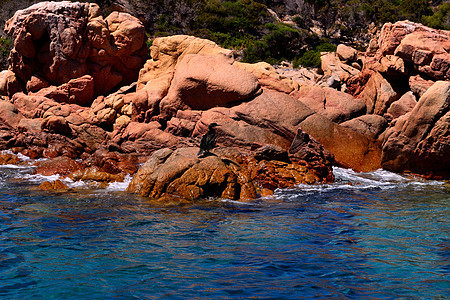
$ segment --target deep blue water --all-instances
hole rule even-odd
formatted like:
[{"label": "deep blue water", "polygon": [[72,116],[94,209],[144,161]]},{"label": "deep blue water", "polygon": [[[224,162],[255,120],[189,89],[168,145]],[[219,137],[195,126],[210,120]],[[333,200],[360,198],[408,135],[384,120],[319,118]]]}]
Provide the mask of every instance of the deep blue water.
[{"label": "deep blue water", "polygon": [[0,173],[0,299],[156,299],[241,299],[245,298],[268,299],[450,299],[449,183],[410,179],[382,171],[366,174],[359,174],[336,168],[337,183],[331,185],[305,186],[277,192],[275,197],[249,204],[229,201],[204,201],[193,205],[164,206],[151,203],[145,199],[117,191],[124,186],[103,190],[76,190],[66,193],[43,192],[32,189],[41,178],[26,176],[31,170],[2,167]]}]

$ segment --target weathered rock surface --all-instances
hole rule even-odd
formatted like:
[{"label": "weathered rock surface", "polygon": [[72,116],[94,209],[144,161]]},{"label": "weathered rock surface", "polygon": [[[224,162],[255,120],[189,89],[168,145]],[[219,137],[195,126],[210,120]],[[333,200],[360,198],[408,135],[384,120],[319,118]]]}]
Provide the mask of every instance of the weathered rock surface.
[{"label": "weathered rock surface", "polygon": [[85,75],[92,75],[96,95],[107,93],[120,84],[125,84],[137,79],[137,74],[144,62],[146,57],[144,25],[137,19],[129,14],[114,12],[104,20],[100,15],[100,8],[95,4],[64,1],[62,2],[41,2],[26,9],[17,11],[15,15],[6,23],[5,30],[14,40],[14,45],[9,58],[10,68],[21,81],[28,82],[34,76],[38,75],[52,84],[60,85]]},{"label": "weathered rock surface", "polygon": [[292,79],[281,74],[279,69],[276,69],[271,65],[265,62],[260,62],[253,64],[244,63],[240,62],[234,62],[233,65],[251,73],[256,76],[261,86],[265,87],[265,88],[289,94],[293,92],[299,90],[300,86],[298,82]]},{"label": "weathered rock surface", "polygon": [[15,106],[11,103],[7,101],[1,101],[0,99],[0,119],[7,124],[12,127],[17,127],[20,121],[23,117],[22,115]]},{"label": "weathered rock surface", "polygon": [[[48,158],[47,164],[43,163],[37,167],[37,172],[67,176],[75,180],[97,181],[103,186],[112,181],[125,179],[125,174],[134,174],[143,163],[128,189],[133,192],[163,201],[174,199],[189,200],[208,197],[247,199],[272,194],[274,189],[292,186],[299,183],[331,182],[333,163],[360,171],[372,171],[382,166],[400,172],[408,170],[423,174],[446,176],[442,165],[448,164],[448,95],[448,82],[433,83],[438,78],[446,78],[447,32],[429,30],[407,23],[385,28],[380,39],[397,45],[388,47],[382,43],[364,57],[353,49],[340,44],[337,53],[322,55],[324,75],[305,69],[293,76],[293,68],[272,67],[266,63],[248,64],[234,61],[234,51],[222,48],[210,41],[188,36],[175,36],[154,39],[151,49],[151,59],[140,69],[146,57],[142,23],[130,15],[116,12],[103,19],[96,4],[44,2],[19,12],[8,22],[7,29],[16,41],[11,56],[11,70],[0,74],[0,93],[4,95],[0,103],[0,149],[11,149],[34,158]],[[207,157],[197,158],[197,151],[201,136],[212,122],[217,123],[217,147]],[[415,39],[431,42],[427,47],[415,43]],[[127,86],[122,85],[136,80],[139,71],[138,83]],[[46,187],[54,189],[54,183],[47,183]]]},{"label": "weathered rock surface", "polygon": [[439,175],[448,177],[450,168],[450,162],[449,157],[450,149],[449,126],[450,88],[450,82],[438,81],[420,98],[417,104],[411,112],[397,119],[395,125],[388,130],[383,147],[382,165],[385,169],[397,172],[410,171],[422,174]]},{"label": "weathered rock surface", "polygon": [[61,157],[56,157],[52,159],[43,161],[38,164],[36,170],[35,168],[35,173],[47,176],[60,174],[64,176],[79,170],[83,168],[83,164],[77,161],[65,156],[59,156]]},{"label": "weathered rock surface", "polygon": [[418,75],[415,76],[411,76],[409,79],[409,85],[411,90],[417,97],[421,97],[434,83],[435,82],[431,80],[427,80]]},{"label": "weathered rock surface", "polygon": [[371,76],[366,85],[363,91],[360,96],[362,100],[366,103],[367,109],[367,113],[372,114],[383,115],[393,102],[399,99],[401,95],[396,91],[388,80],[379,73],[375,73],[375,74]]},{"label": "weathered rock surface", "polygon": [[259,92],[260,88],[257,78],[252,74],[232,65],[228,59],[220,56],[204,55],[197,54],[195,55],[189,54],[184,56],[183,60],[177,64],[174,75],[168,94],[162,101],[160,106],[162,114],[169,114],[170,110],[187,108],[199,110],[204,110],[219,106],[229,106],[240,101],[248,100]]},{"label": "weathered rock surface", "polygon": [[233,148],[219,148],[212,150],[213,154],[201,158],[197,157],[198,148],[180,148],[174,151],[166,148],[156,151],[140,169],[134,177],[127,190],[131,192],[163,201],[168,201],[174,197],[189,200],[202,199],[210,197],[216,197],[232,199],[250,200],[256,198],[261,190],[266,189],[273,190],[282,187],[288,187],[301,183],[312,183],[326,181],[326,178],[322,178],[315,172],[303,163],[295,163],[288,161],[269,160],[258,155],[256,159]]},{"label": "weathered rock surface", "polygon": [[20,160],[17,156],[10,153],[2,152],[0,152],[0,165],[5,165],[10,164],[14,165],[19,163],[20,161]]},{"label": "weathered rock surface", "polygon": [[39,185],[39,189],[44,190],[64,190],[68,189],[68,186],[64,184],[61,180],[55,180],[51,182],[47,181],[45,181]]},{"label": "weathered rock surface", "polygon": [[377,115],[364,115],[357,118],[341,123],[342,126],[349,128],[364,135],[366,137],[368,137],[376,141],[380,135],[384,132],[388,125],[388,121],[384,117]]},{"label": "weathered rock surface", "polygon": [[13,72],[9,70],[3,70],[0,74],[0,95],[5,96],[11,96],[15,93],[21,91],[21,87],[14,72]]},{"label": "weathered rock surface", "polygon": [[354,130],[341,126],[331,121],[327,118],[317,114],[313,114],[300,123],[301,129],[313,137],[329,151],[334,155],[336,161],[339,165],[353,169],[357,171],[373,171],[381,167],[381,154],[380,145],[375,141]]},{"label": "weathered rock surface", "polygon": [[147,61],[141,70],[139,76],[137,90],[141,89],[151,80],[172,74],[177,63],[183,59],[185,55],[192,54],[215,55],[224,56],[231,59],[232,55],[232,51],[220,47],[212,41],[207,40],[185,35],[175,35],[177,36],[164,37],[155,39],[151,47],[151,59]]},{"label": "weathered rock surface", "polygon": [[[450,32],[445,30],[438,30],[427,27],[421,24],[408,21],[400,21],[393,24],[389,23],[384,25],[376,42],[372,43],[375,47],[368,50],[367,55],[371,57],[365,67],[376,71],[380,69],[387,71],[390,69],[404,75],[408,72],[414,71],[436,80],[449,79],[450,57]],[[405,62],[408,62],[413,68],[413,70],[405,70]]]},{"label": "weathered rock surface", "polygon": [[340,60],[344,62],[345,63],[350,63],[355,60],[356,60],[357,54],[357,50],[351,47],[347,46],[343,44],[339,44],[337,47],[336,53]]},{"label": "weathered rock surface", "polygon": [[366,113],[366,104],[360,99],[356,99],[347,93],[341,92],[331,88],[322,88],[315,86],[304,86],[298,91],[300,92],[294,94],[301,102],[305,104],[315,112],[327,117],[333,122],[340,123],[361,115]]},{"label": "weathered rock surface", "polygon": [[81,77],[69,80],[68,82],[61,85],[57,87],[53,86],[40,89],[34,95],[43,96],[52,99],[60,103],[76,104],[82,106],[88,106],[91,104],[94,97],[94,81],[91,75],[86,75]]},{"label": "weathered rock surface", "polygon": [[387,111],[387,112],[386,116],[390,118],[392,120],[397,118],[409,112],[414,108],[417,103],[416,97],[414,96],[412,92],[407,92],[398,100],[392,103]]},{"label": "weathered rock surface", "polygon": [[350,77],[358,75],[360,72],[359,70],[351,66],[346,64],[340,60],[337,54],[332,52],[331,53],[325,52],[321,57],[321,68],[325,75],[331,76],[335,75],[339,77],[342,82],[347,81]]}]

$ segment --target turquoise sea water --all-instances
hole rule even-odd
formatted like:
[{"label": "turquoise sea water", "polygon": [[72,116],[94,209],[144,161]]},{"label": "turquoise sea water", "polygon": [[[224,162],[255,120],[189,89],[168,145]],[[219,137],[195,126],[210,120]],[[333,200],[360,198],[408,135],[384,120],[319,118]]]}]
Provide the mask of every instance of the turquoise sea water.
[{"label": "turquoise sea water", "polygon": [[254,203],[206,200],[198,204],[167,207],[150,203],[145,199],[122,192],[126,184],[112,186],[105,190],[76,190],[66,193],[53,193],[38,191],[32,188],[45,178],[30,176],[31,168],[0,167],[0,299],[300,299],[450,299],[450,253],[449,224],[450,184],[445,182],[413,179],[382,171],[358,175],[348,170],[335,168],[337,182],[331,185],[303,186],[288,190],[278,191],[273,199],[263,199]]}]

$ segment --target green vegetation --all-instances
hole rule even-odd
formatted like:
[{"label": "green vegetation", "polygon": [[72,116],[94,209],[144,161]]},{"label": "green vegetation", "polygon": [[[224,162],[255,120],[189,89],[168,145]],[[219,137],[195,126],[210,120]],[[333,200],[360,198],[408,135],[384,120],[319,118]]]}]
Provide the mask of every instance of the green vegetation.
[{"label": "green vegetation", "polygon": [[440,5],[433,15],[429,16],[424,16],[423,19],[423,23],[428,26],[431,27],[435,28],[440,29],[450,30],[450,2],[445,2]]},{"label": "green vegetation", "polygon": [[205,2],[199,11],[197,16],[192,23],[191,29],[195,35],[206,37],[225,47],[240,49],[246,48],[262,37],[262,32],[265,23],[271,20],[265,6],[252,0],[225,1],[215,0],[210,0]]},{"label": "green vegetation", "polygon": [[[406,19],[416,22],[424,22],[424,19],[434,14],[429,0],[332,0],[328,1],[320,0],[305,0],[305,2],[310,4],[313,8],[314,15],[313,19],[319,21],[320,26],[326,37],[336,29],[340,29],[342,34],[348,36],[353,36],[359,32],[366,29],[368,24],[372,23],[379,25],[388,22],[393,22]],[[429,24],[436,28],[440,27],[445,22],[441,16],[436,16],[433,23],[430,19]],[[308,23],[309,16],[305,15],[294,20],[298,24],[303,24]]]},{"label": "green vegetation", "polygon": [[310,50],[306,52],[300,57],[295,58],[293,62],[293,67],[297,69],[300,65],[304,67],[316,67],[316,68],[320,67],[321,63],[321,61],[320,56],[321,52],[335,52],[337,48],[337,46],[327,42],[320,43],[314,50]]},{"label": "green vegetation", "polygon": [[7,59],[9,55],[10,50],[12,49],[13,43],[12,39],[8,37],[0,37],[0,56],[5,59]]},{"label": "green vegetation", "polygon": [[[243,61],[248,62],[266,61],[272,64],[285,60],[293,61],[296,66],[300,65],[313,67],[320,65],[320,51],[333,51],[334,45],[342,42],[351,43],[358,49],[358,42],[371,23],[379,26],[386,22],[393,22],[406,19],[440,29],[450,29],[450,2],[445,0],[306,0],[299,1],[285,0],[140,0],[141,6],[135,6],[137,16],[143,20],[149,33],[147,47],[151,46],[152,38],[177,34],[188,34],[212,40],[223,47],[241,50],[243,54]],[[7,57],[11,47],[11,40],[3,38],[0,41],[1,56]],[[95,0],[107,13],[113,8],[115,0]],[[268,7],[282,19],[291,16],[293,23],[289,24],[281,23],[269,12]],[[322,34],[318,36],[310,29],[314,26],[319,26]],[[340,37],[336,38],[335,32],[340,32]],[[322,49],[329,46],[329,50]]]},{"label": "green vegetation", "polygon": [[[285,60],[294,61],[295,65],[311,66],[312,67],[320,65],[320,52],[326,50],[319,48],[331,43],[338,44],[342,40],[331,40],[332,35],[338,30],[343,38],[348,37],[348,41],[367,30],[369,24],[373,23],[378,26],[386,22],[392,22],[405,19],[422,23],[435,28],[449,29],[449,19],[450,3],[445,2],[433,11],[429,0],[306,0],[298,2],[294,8],[286,0],[156,0],[151,3],[156,13],[153,17],[151,33],[153,37],[177,34],[188,34],[212,40],[224,47],[243,51],[243,61],[248,62],[266,61],[273,64]],[[281,17],[287,14],[293,16],[294,25],[277,22],[267,9],[268,6]],[[329,40],[327,44],[310,30],[314,23],[322,29],[323,37]],[[443,1],[433,1],[435,5]]]},{"label": "green vegetation", "polygon": [[288,25],[280,23],[277,24],[269,23],[264,27],[269,31],[261,40],[253,42],[244,51],[244,61],[247,62],[252,63],[263,60],[273,64],[287,59],[291,60],[304,53],[306,48],[310,45],[314,45],[316,43],[317,37],[311,34],[306,30],[302,29],[295,29]]}]

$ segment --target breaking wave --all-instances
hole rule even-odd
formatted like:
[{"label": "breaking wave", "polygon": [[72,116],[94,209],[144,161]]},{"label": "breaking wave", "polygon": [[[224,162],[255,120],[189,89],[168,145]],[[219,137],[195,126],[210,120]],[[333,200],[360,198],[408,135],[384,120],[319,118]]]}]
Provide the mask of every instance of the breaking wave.
[{"label": "breaking wave", "polygon": [[[417,177],[402,175],[380,169],[372,172],[363,172],[359,173],[349,169],[336,167],[332,170],[335,176],[335,182],[330,184],[322,184],[312,185],[302,184],[298,185],[293,188],[275,190],[275,196],[292,194],[301,195],[307,195],[315,193],[332,193],[338,191],[350,191],[404,189],[421,189],[429,187],[443,186],[446,181],[427,180]],[[33,174],[36,160],[33,160],[23,155],[19,154],[20,158],[24,164],[18,165],[9,164],[0,166],[0,186],[4,185],[6,181],[10,180],[19,181],[25,184],[38,185],[45,181],[61,180],[65,184],[72,189],[95,189],[101,186],[97,183],[82,181],[77,181],[58,175],[45,176],[40,174]],[[132,179],[132,175],[126,175],[124,182],[112,182],[103,190],[111,192],[118,192],[125,191]],[[247,202],[243,202],[237,201],[237,204],[250,204]],[[225,199],[224,202],[228,202],[233,201]]]},{"label": "breaking wave", "polygon": [[442,186],[446,183],[444,181],[428,180],[418,177],[397,174],[395,173],[380,169],[372,172],[356,172],[352,170],[338,167],[334,167],[333,172],[335,176],[335,182],[330,184],[309,185],[305,184],[298,185],[294,188],[276,191],[276,193],[291,192],[304,194],[319,193],[330,193],[338,191],[379,190],[402,189],[421,189],[431,187]]}]

